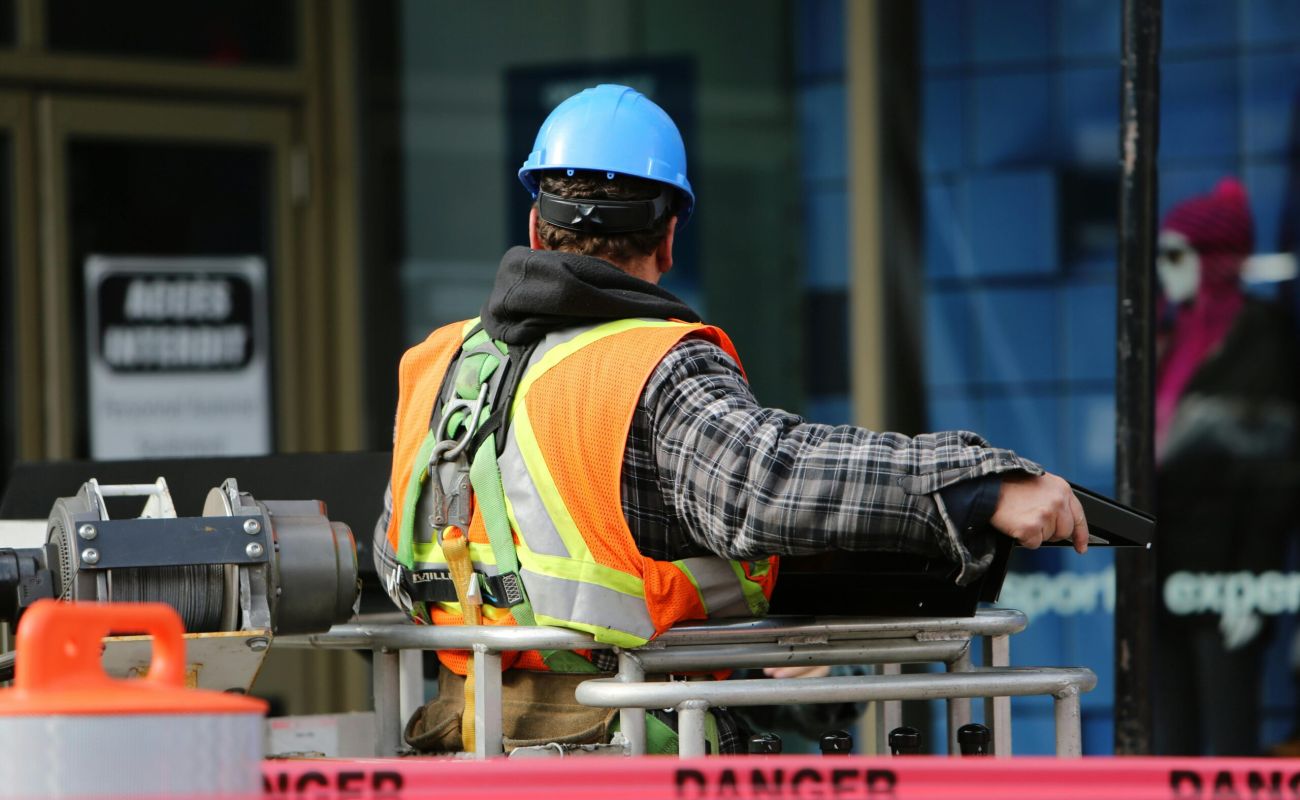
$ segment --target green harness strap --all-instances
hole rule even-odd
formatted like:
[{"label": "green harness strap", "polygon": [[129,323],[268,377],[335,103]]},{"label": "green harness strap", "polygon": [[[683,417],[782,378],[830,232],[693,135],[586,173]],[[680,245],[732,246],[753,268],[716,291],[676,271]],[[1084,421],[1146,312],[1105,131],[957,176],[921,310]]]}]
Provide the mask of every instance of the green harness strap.
[{"label": "green harness strap", "polygon": [[414,526],[410,521],[415,518],[421,492],[420,488],[427,477],[431,480],[437,480],[436,476],[429,476],[429,463],[431,455],[437,443],[438,437],[431,429],[426,435],[415,457],[413,474],[408,483],[404,498],[402,498],[402,519],[408,521],[404,525],[402,534],[399,538],[397,558],[398,562],[409,567],[414,563]]}]

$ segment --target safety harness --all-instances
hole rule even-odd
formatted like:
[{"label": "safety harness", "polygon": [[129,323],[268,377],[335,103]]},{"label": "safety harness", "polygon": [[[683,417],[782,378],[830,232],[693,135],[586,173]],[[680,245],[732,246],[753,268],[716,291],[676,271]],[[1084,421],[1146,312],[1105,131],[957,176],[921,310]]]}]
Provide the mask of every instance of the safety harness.
[{"label": "safety harness", "polygon": [[[416,461],[425,468],[417,478],[431,495],[431,511],[426,526],[415,527],[421,543],[438,543],[449,569],[416,571],[405,566],[413,563],[415,539],[402,539],[398,555],[401,583],[417,615],[427,619],[427,603],[459,602],[466,625],[481,625],[482,604],[507,610],[518,626],[537,625],[519,570],[520,566],[509,518],[498,460],[504,445],[511,401],[534,348],[530,345],[513,352],[504,342],[492,339],[477,321],[465,336],[457,358],[447,372],[431,417],[430,428]],[[475,503],[479,508],[497,570],[494,576],[475,571],[467,537]],[[569,650],[541,651],[548,669],[556,672],[583,673],[597,672],[590,662]],[[472,751],[474,739],[473,714],[466,713],[461,724],[464,749]],[[466,709],[474,708],[473,660],[468,661],[465,688]],[[420,492],[407,492],[405,514],[414,516]]]}]

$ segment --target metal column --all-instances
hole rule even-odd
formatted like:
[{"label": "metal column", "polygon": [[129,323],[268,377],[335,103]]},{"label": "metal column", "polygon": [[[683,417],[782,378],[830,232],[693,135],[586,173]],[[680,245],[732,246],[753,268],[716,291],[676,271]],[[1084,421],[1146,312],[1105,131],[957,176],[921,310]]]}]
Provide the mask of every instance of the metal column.
[{"label": "metal column", "polygon": [[488,758],[504,753],[502,721],[502,674],[500,653],[491,651],[484,645],[476,644],[473,648],[475,691],[474,721],[475,725],[475,757]]},{"label": "metal column", "polygon": [[[1120,143],[1121,147],[1116,392],[1117,405],[1116,454],[1116,496],[1122,502],[1146,510],[1152,509],[1154,496],[1154,277],[1157,195],[1156,161],[1159,129],[1159,58],[1161,35],[1161,0],[1123,0],[1123,11]],[[1151,701],[1153,663],[1151,646],[1156,605],[1154,556],[1149,550],[1122,548],[1116,554],[1115,656],[1116,660],[1115,717],[1115,753],[1138,755],[1151,753],[1152,712]]]},{"label": "metal column", "polygon": [[[901,700],[883,700],[874,702],[876,729],[876,753],[883,755],[890,754],[888,736],[891,731],[901,726],[903,721]],[[876,669],[876,674],[885,675],[898,675],[902,673],[901,664],[893,663],[879,665]]]},{"label": "metal column", "polygon": [[424,692],[425,688],[423,671],[424,653],[418,650],[401,650],[399,657],[399,675],[400,695],[399,704],[401,725],[403,726],[425,703]]},{"label": "metal column", "polygon": [[[957,734],[959,728],[971,722],[971,701],[969,697],[952,697],[947,700],[948,751],[950,755],[957,756],[961,754]],[[972,671],[973,665],[968,647],[957,659],[946,665],[948,673],[967,673]]]},{"label": "metal column", "polygon": [[1082,757],[1080,697],[1077,688],[1071,687],[1054,697],[1055,730],[1056,738],[1056,753],[1058,757]]},{"label": "metal column", "polygon": [[[627,742],[627,751],[629,755],[645,755],[647,746],[645,722],[646,710],[641,708],[623,708],[619,710],[620,720],[620,730]],[[640,682],[645,680],[645,671],[636,655],[627,651],[620,651],[618,655],[619,670],[618,679],[625,682]]]},{"label": "metal column", "polygon": [[[1010,696],[997,696],[984,698],[984,722],[992,731],[992,753],[997,756],[1010,756],[1012,752],[1011,733],[1011,713]],[[1009,635],[983,637],[982,662],[985,667],[1006,667],[1010,665],[1009,650]]]},{"label": "metal column", "polygon": [[706,738],[705,715],[709,706],[708,702],[697,700],[688,700],[677,705],[679,742],[679,758],[701,757],[706,755]]},{"label": "metal column", "polygon": [[400,662],[399,651],[390,649],[378,649],[373,652],[373,684],[375,713],[377,754],[381,756],[392,756],[398,753],[401,743],[402,721],[400,715]]}]

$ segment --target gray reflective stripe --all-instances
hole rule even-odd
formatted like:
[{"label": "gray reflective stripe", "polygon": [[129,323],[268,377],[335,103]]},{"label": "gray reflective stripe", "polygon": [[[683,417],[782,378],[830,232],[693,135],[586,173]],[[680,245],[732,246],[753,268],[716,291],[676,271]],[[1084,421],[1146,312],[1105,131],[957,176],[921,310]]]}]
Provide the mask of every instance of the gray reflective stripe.
[{"label": "gray reflective stripe", "polygon": [[738,578],[730,562],[717,557],[695,557],[681,560],[681,564],[689,571],[703,599],[709,618],[726,617],[748,617],[753,616]]},{"label": "gray reflective stripe", "polygon": [[505,493],[519,527],[519,532],[529,550],[535,553],[565,557],[570,554],[543,503],[520,453],[513,424],[508,431],[506,445],[498,462]]},{"label": "gray reflective stripe", "polygon": [[559,620],[621,631],[648,640],[656,634],[645,600],[591,583],[558,578],[526,570],[520,572],[535,613]]},{"label": "gray reflective stripe", "polygon": [[533,352],[530,362],[530,366],[542,358],[553,348],[571,340],[577,336],[596,327],[592,325],[566,329],[549,333],[539,342]]}]

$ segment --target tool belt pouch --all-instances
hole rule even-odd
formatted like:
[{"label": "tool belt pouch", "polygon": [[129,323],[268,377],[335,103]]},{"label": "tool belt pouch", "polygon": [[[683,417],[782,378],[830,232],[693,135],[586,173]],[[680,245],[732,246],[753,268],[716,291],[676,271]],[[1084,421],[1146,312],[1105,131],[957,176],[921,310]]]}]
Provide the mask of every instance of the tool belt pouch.
[{"label": "tool belt pouch", "polygon": [[[502,725],[504,750],[509,752],[516,748],[556,743],[567,744],[598,744],[608,742],[617,710],[584,706],[574,700],[575,686],[584,681],[599,677],[611,677],[608,673],[563,674],[512,669],[503,673]],[[441,666],[438,681],[438,696],[416,712],[407,723],[404,733],[405,742],[420,753],[446,753],[461,750],[461,719],[464,712],[464,678]]]}]

